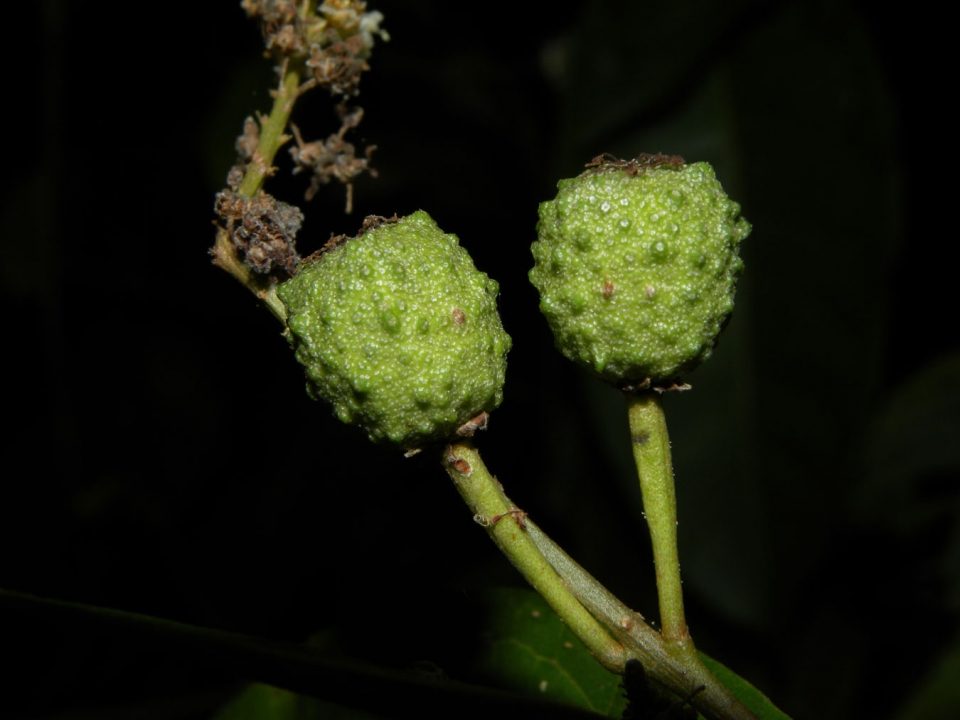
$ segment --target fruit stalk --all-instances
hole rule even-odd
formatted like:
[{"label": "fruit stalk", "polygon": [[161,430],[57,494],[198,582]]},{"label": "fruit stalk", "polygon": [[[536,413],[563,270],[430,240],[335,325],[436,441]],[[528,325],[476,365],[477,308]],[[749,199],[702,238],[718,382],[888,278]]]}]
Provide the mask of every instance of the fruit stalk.
[{"label": "fruit stalk", "polygon": [[708,720],[755,720],[755,716],[717,680],[701,661],[690,641],[678,644],[667,641],[574,561],[508,498],[499,482],[490,473],[471,441],[463,440],[446,447],[442,463],[474,515],[474,520],[484,526],[496,545],[605,668],[617,674],[624,674],[627,659],[639,659],[648,675],[683,698],[689,698],[692,705]]},{"label": "fruit stalk", "polygon": [[649,676],[675,693],[678,697],[687,698],[699,713],[710,720],[756,720],[756,716],[717,679],[701,660],[691,643],[686,644],[690,651],[678,651],[676,646],[669,645],[659,633],[644,622],[643,617],[628,607],[595,579],[569,556],[532,521],[527,520],[527,532],[544,556],[587,610],[624,646],[628,659],[638,659]]},{"label": "fruit stalk", "polygon": [[678,644],[689,642],[690,638],[684,614],[679,559],[677,545],[677,514],[674,481],[668,432],[659,393],[648,391],[626,396],[632,448],[638,473],[645,516],[647,521],[653,548],[661,622],[663,636],[668,642]]},{"label": "fruit stalk", "polygon": [[523,512],[511,505],[499,483],[487,469],[478,452],[470,441],[463,440],[447,446],[443,456],[443,465],[459,492],[474,514],[474,520],[485,527],[490,537],[515,567],[584,644],[590,652],[606,669],[618,674],[623,674],[625,663],[624,649],[578,601],[567,585],[541,553],[526,531],[526,525]]},{"label": "fruit stalk", "polygon": [[[638,472],[645,515],[650,533],[654,557],[662,635],[668,652],[683,669],[687,680],[693,680],[709,697],[711,709],[722,709],[716,717],[742,718],[753,717],[751,713],[726,691],[700,659],[688,630],[684,612],[677,538],[677,517],[675,489],[669,438],[660,391],[642,391],[636,394],[626,394],[632,448]],[[629,638],[618,637],[630,651],[635,649]]]}]

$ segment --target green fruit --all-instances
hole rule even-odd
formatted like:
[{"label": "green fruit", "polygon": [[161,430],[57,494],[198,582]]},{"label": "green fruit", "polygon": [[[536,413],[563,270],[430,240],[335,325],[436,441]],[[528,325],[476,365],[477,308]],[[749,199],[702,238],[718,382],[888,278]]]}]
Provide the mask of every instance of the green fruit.
[{"label": "green fruit", "polygon": [[426,212],[420,211],[400,220],[369,224],[366,233],[330,248],[313,261],[303,264],[295,276],[278,287],[278,294],[287,309],[289,326],[299,363],[305,366],[310,396],[330,402],[341,421],[363,427],[373,441],[395,443],[406,450],[451,437],[457,429],[482,412],[490,412],[500,404],[510,338],[504,331],[495,307],[499,284],[477,269],[455,235],[444,234]]},{"label": "green fruit", "polygon": [[718,336],[733,307],[736,280],[743,266],[737,249],[752,227],[740,216],[740,206],[728,198],[707,162],[685,165],[679,157],[643,156],[635,161],[598,159],[580,176],[559,182],[557,198],[539,205],[538,241],[531,246],[536,263],[528,276],[541,294],[540,306],[553,331],[557,347],[564,354],[614,384],[666,383],[692,370],[710,356]]}]

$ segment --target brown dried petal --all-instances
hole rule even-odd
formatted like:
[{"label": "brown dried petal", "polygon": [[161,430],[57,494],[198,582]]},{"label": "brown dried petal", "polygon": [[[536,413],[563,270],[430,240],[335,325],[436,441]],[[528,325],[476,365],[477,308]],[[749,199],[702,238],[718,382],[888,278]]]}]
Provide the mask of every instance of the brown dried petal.
[{"label": "brown dried petal", "polygon": [[260,136],[259,125],[252,117],[248,116],[244,121],[244,126],[243,133],[237,139],[235,145],[239,160],[241,165],[246,165],[250,163],[258,149]]},{"label": "brown dried petal", "polygon": [[256,272],[266,274],[278,266],[292,275],[300,261],[295,248],[295,237],[303,222],[303,215],[299,208],[277,200],[268,194],[262,192],[252,198],[245,198],[230,190],[224,190],[216,195],[215,210],[219,216],[225,220],[230,238],[236,247],[244,253],[244,262]]}]

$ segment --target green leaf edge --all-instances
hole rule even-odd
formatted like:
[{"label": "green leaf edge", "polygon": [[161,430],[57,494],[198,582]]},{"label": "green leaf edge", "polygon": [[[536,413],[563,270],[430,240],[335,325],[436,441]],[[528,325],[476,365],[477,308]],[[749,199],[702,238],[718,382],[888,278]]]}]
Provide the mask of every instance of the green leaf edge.
[{"label": "green leaf edge", "polygon": [[[475,668],[497,687],[536,696],[541,696],[601,716],[619,718],[627,705],[618,676],[611,673],[608,679],[612,689],[604,693],[591,693],[585,689],[595,677],[589,678],[581,670],[588,663],[600,676],[609,673],[599,666],[569,628],[554,612],[540,595],[529,588],[499,587],[485,590],[474,594],[478,605],[486,608],[488,622],[497,613],[510,629],[504,634],[504,627],[496,626],[496,638],[491,645],[491,652],[497,646],[500,650],[487,655]],[[552,681],[546,694],[521,689],[520,685],[503,684],[503,668],[497,665],[505,659],[504,652],[509,656],[526,655],[531,661],[551,667],[552,671],[563,677],[568,695],[556,692],[556,686]],[[548,625],[550,631],[545,635],[543,626],[538,630],[540,642],[552,635],[547,642],[558,648],[546,648],[529,642],[518,629],[521,625],[528,626],[533,611],[537,612],[537,622]],[[569,646],[569,650],[553,654],[562,645]],[[484,629],[489,632],[494,628],[488,624]]]},{"label": "green leaf edge", "polygon": [[[78,623],[94,629],[99,626],[124,633],[132,646],[144,650],[146,640],[168,645],[190,655],[193,662],[204,663],[252,682],[315,698],[329,704],[359,709],[371,713],[416,711],[421,718],[449,718],[468,706],[477,713],[491,715],[510,710],[528,716],[548,716],[557,720],[599,717],[595,713],[547,699],[456,681],[437,683],[404,672],[338,657],[326,657],[302,646],[125,611],[42,597],[0,588],[0,613],[12,612],[39,616],[45,622]],[[374,684],[381,688],[381,693],[365,692]]]},{"label": "green leaf edge", "polygon": [[749,682],[718,661],[698,651],[700,658],[715,676],[742,702],[761,720],[792,720],[789,716],[781,711],[770,701],[768,697]]}]

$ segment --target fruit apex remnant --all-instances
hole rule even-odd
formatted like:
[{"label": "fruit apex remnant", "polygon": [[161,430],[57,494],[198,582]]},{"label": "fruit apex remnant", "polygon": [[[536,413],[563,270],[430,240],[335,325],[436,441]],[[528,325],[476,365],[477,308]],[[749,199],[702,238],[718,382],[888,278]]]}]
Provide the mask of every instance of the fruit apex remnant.
[{"label": "fruit apex remnant", "polygon": [[728,198],[709,163],[686,164],[679,156],[643,155],[636,160],[622,161],[604,155],[595,159],[579,177],[559,181],[557,198],[539,205],[538,239],[531,248],[536,262],[528,276],[541,295],[540,308],[550,324],[558,349],[567,357],[597,373],[603,379],[617,386],[641,385],[666,386],[710,357],[717,339],[733,307],[736,282],[743,265],[738,255],[739,245],[752,228],[740,215],[740,206]]},{"label": "fruit apex remnant", "polygon": [[399,220],[367,219],[359,237],[333,242],[322,252],[303,262],[295,276],[278,287],[278,294],[285,305],[297,360],[305,367],[309,395],[330,402],[341,421],[363,427],[373,441],[395,444],[406,450],[452,437],[462,425],[500,405],[510,339],[503,329],[495,306],[499,284],[477,269],[455,235],[443,233],[427,213],[419,211]]}]

